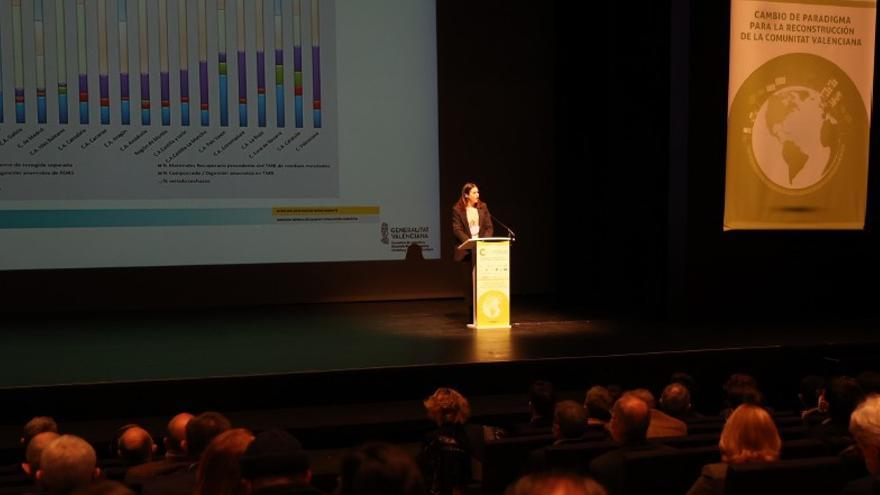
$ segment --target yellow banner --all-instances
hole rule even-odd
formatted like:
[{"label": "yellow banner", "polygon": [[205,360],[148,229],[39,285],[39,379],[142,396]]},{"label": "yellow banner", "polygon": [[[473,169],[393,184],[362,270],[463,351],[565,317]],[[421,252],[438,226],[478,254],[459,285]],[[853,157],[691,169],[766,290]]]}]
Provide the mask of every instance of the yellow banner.
[{"label": "yellow banner", "polygon": [[731,0],[731,14],[727,157],[724,229],[863,229],[866,208],[870,111],[873,81],[874,35],[877,8],[874,3],[848,0],[762,0]]},{"label": "yellow banner", "polygon": [[510,328],[510,283],[509,263],[510,241],[478,241],[475,253],[477,257],[475,278],[476,302],[475,312],[476,318],[476,328]]}]

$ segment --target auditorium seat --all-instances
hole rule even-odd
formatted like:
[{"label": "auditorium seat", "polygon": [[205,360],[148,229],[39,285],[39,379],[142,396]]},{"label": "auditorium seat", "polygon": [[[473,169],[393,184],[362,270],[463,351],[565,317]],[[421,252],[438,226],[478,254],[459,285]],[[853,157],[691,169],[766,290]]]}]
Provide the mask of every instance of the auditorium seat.
[{"label": "auditorium seat", "polygon": [[783,460],[775,462],[734,464],[729,466],[725,484],[725,494],[730,495],[767,495],[785,493],[821,493],[834,494],[839,492],[847,480],[844,465],[838,457],[821,457],[805,459]]},{"label": "auditorium seat", "polygon": [[609,440],[600,441],[566,444],[558,446],[552,447],[547,451],[547,458],[548,464],[553,470],[573,472],[582,474],[586,474],[589,463],[598,456],[618,447],[616,443]]},{"label": "auditorium seat", "polygon": [[502,494],[509,484],[518,478],[521,470],[531,451],[552,444],[554,440],[551,435],[505,438],[493,441],[486,442],[484,448],[484,459],[482,468],[483,494]]},{"label": "auditorium seat", "polygon": [[686,493],[693,483],[699,476],[704,465],[719,461],[719,452],[717,446],[705,446],[668,452],[635,452],[624,454],[624,471],[625,475],[624,490],[627,494],[637,494],[658,493],[679,494]]}]

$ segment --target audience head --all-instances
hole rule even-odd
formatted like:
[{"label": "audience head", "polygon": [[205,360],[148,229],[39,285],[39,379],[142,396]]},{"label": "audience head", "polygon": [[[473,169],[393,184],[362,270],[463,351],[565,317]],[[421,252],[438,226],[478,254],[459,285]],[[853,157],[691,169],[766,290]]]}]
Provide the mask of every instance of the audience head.
[{"label": "audience head", "polygon": [[144,429],[136,425],[126,425],[122,430],[117,441],[117,454],[120,459],[124,460],[133,465],[148,462],[151,458],[156,449],[156,447],[150,434]]},{"label": "audience head", "polygon": [[38,480],[48,493],[53,495],[62,494],[68,494],[74,490],[87,485],[98,476],[99,471],[96,467],[96,452],[84,439],[71,435],[62,435],[53,441],[43,450],[36,476]]},{"label": "audience head", "polygon": [[392,445],[381,443],[371,443],[363,446],[350,453],[343,459],[340,470],[340,487],[338,493],[342,495],[424,495],[426,491],[420,470],[412,458],[404,451]]},{"label": "audience head", "polygon": [[830,416],[832,422],[839,425],[849,425],[850,417],[852,413],[865,397],[864,393],[856,380],[850,377],[843,376],[839,376],[831,379],[824,392],[823,398],[827,405]]},{"label": "audience head", "polygon": [[638,388],[626,392],[626,394],[630,394],[635,396],[643,400],[647,404],[649,408],[653,409],[656,407],[656,403],[655,399],[653,395],[648,389],[642,388]]},{"label": "audience head", "polygon": [[19,442],[24,446],[26,446],[34,436],[44,432],[51,432],[58,433],[58,425],[52,417],[44,416],[37,416],[28,421],[24,426],[22,431],[22,435]]},{"label": "audience head", "polygon": [[614,405],[609,426],[612,438],[623,445],[633,445],[643,443],[646,439],[647,432],[650,421],[650,409],[645,401],[635,395],[625,393]]},{"label": "audience head", "polygon": [[747,404],[762,405],[763,399],[755,378],[747,374],[737,373],[731,375],[726,382],[723,387],[725,394],[725,401],[729,409],[733,410],[741,404]]},{"label": "audience head", "polygon": [[168,456],[181,456],[185,454],[183,446],[186,439],[186,425],[194,416],[189,413],[185,412],[175,415],[169,422],[166,428],[166,435],[164,439],[165,448]]},{"label": "audience head", "polygon": [[611,416],[611,412],[614,402],[611,394],[607,388],[597,385],[592,387],[587,391],[585,399],[584,406],[589,417],[604,422],[610,421]]},{"label": "audience head", "polygon": [[103,480],[91,484],[85,487],[76,490],[70,495],[137,495],[131,489],[121,482],[109,480]]},{"label": "audience head", "polygon": [[721,434],[719,445],[723,463],[742,463],[754,461],[773,461],[778,460],[781,446],[781,441],[776,427],[771,417],[762,407],[751,404],[742,404],[735,409],[728,419]]},{"label": "audience head", "polygon": [[608,495],[601,485],[589,478],[582,477],[572,473],[557,473],[551,472],[530,474],[522,477],[505,491],[505,495]]},{"label": "audience head", "polygon": [[660,408],[669,415],[676,417],[681,417],[687,414],[691,410],[690,394],[688,388],[684,385],[680,383],[671,383],[663,389],[660,401]]},{"label": "audience head", "polygon": [[464,424],[470,416],[470,407],[467,399],[454,389],[448,388],[439,388],[427,399],[423,403],[427,412],[428,418],[440,425],[447,423],[451,423]]},{"label": "audience head", "polygon": [[685,372],[680,371],[672,373],[670,377],[670,383],[672,384],[677,383],[683,385],[690,391],[695,390],[696,386],[696,381],[693,376]]},{"label": "audience head", "polygon": [[586,430],[586,413],[583,406],[574,401],[566,400],[557,403],[555,408],[553,426],[553,430],[554,436],[558,439],[577,439],[583,436]]},{"label": "audience head", "polygon": [[265,486],[285,484],[308,485],[311,480],[310,464],[308,456],[297,439],[284,430],[269,430],[259,434],[248,446],[240,460],[242,477],[252,490],[258,490]]},{"label": "audience head", "polygon": [[808,409],[817,407],[819,399],[825,387],[825,381],[821,376],[813,375],[803,377],[800,383],[798,396],[803,409]]},{"label": "audience head", "polygon": [[254,438],[251,432],[245,429],[238,428],[225,431],[216,436],[205,449],[201,457],[197,470],[195,495],[236,495],[244,493],[239,459]]},{"label": "audience head", "polygon": [[554,386],[550,382],[538,380],[531,384],[529,392],[529,403],[533,416],[544,418],[551,418],[554,412],[554,407],[557,399]]},{"label": "audience head", "polygon": [[867,469],[871,475],[880,475],[880,395],[870,395],[867,399],[857,406],[851,417],[849,429],[863,455]]},{"label": "audience head", "polygon": [[229,420],[219,413],[215,412],[205,412],[193,418],[186,423],[185,432],[185,440],[183,445],[188,457],[193,460],[197,460],[208,445],[216,436],[231,428]]},{"label": "audience head", "polygon": [[57,432],[44,432],[36,435],[31,439],[27,446],[25,454],[25,461],[22,465],[22,469],[29,478],[34,478],[39,467],[42,453],[48,445],[60,436]]}]

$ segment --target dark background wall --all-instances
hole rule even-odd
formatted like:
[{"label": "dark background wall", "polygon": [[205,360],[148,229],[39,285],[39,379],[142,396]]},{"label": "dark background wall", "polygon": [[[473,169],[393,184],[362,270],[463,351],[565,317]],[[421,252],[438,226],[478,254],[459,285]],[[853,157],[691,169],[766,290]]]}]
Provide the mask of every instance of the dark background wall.
[{"label": "dark background wall", "polygon": [[0,311],[80,308],[185,307],[448,297],[460,294],[457,268],[451,260],[452,237],[447,214],[464,181],[477,182],[493,213],[518,233],[512,256],[512,283],[515,294],[546,294],[597,314],[687,318],[769,315],[871,315],[880,260],[873,219],[877,217],[877,174],[870,176],[867,227],[865,232],[722,232],[725,155],[729,3],[674,0],[631,5],[560,2],[437,0],[438,33],[441,224],[443,230],[444,260],[9,272],[0,273]]}]

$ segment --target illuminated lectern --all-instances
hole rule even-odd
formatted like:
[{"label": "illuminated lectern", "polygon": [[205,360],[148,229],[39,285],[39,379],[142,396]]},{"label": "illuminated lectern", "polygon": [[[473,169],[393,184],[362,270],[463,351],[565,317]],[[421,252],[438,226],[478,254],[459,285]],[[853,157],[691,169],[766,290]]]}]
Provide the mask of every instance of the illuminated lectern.
[{"label": "illuminated lectern", "polygon": [[479,330],[486,329],[510,329],[510,251],[511,239],[507,237],[489,237],[487,238],[473,238],[459,245],[459,249],[471,250],[472,270],[472,294],[473,322],[467,326]]}]

